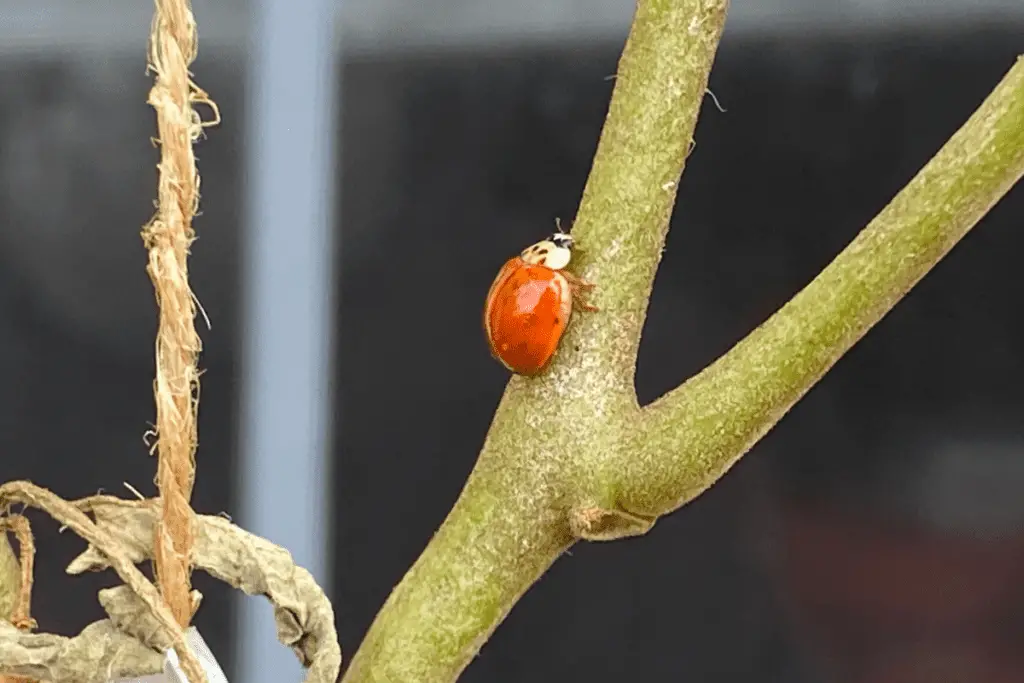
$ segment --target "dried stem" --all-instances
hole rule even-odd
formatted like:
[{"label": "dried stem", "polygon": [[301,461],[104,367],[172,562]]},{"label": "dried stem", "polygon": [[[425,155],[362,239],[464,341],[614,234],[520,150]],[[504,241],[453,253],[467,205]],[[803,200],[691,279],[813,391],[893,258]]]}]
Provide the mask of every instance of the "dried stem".
[{"label": "dried stem", "polygon": [[0,534],[0,620],[9,620],[18,600],[21,589],[21,571],[19,563],[6,534]]},{"label": "dried stem", "polygon": [[149,255],[147,270],[152,281],[160,311],[156,348],[156,378],[154,384],[158,462],[157,482],[162,507],[161,522],[155,531],[155,566],[161,592],[179,625],[184,627],[191,621],[190,582],[191,563],[190,554],[194,539],[194,521],[190,501],[195,474],[199,372],[197,366],[201,343],[194,324],[197,306],[188,281],[187,257],[195,235],[191,224],[199,203],[199,180],[192,144],[201,135],[204,124],[192,105],[196,102],[214,103],[191,81],[189,67],[197,52],[196,26],[188,0],[157,0],[149,46],[149,67],[157,77],[147,100],[156,112],[161,150],[157,213],[141,233]]},{"label": "dried stem", "polygon": [[[0,605],[0,624],[7,620],[20,631],[29,631],[37,626],[30,615],[35,548],[30,526],[26,518],[20,515],[10,515],[0,518],[0,586],[4,591]],[[0,674],[0,683],[33,683],[38,679],[10,674]],[[20,559],[16,559],[7,538],[6,531],[13,531],[18,538]]]},{"label": "dried stem", "polygon": [[33,630],[36,626],[36,622],[31,616],[31,601],[34,571],[35,545],[29,522],[23,515],[11,514],[0,518],[0,533],[13,532],[17,538],[19,547],[20,587],[17,599],[10,613],[9,620],[15,627],[21,630]]}]

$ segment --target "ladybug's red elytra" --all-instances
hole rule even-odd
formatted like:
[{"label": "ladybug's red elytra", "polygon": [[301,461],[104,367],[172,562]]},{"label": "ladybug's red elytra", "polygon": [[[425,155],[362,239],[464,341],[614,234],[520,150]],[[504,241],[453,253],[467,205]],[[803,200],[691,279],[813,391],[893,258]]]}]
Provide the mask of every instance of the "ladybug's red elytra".
[{"label": "ladybug's red elytra", "polygon": [[552,360],[575,305],[587,311],[599,310],[581,299],[580,292],[592,290],[593,285],[565,270],[572,258],[573,240],[568,233],[556,232],[547,239],[532,245],[505,263],[490,288],[484,310],[484,329],[493,356],[514,373],[529,376],[539,374]]}]

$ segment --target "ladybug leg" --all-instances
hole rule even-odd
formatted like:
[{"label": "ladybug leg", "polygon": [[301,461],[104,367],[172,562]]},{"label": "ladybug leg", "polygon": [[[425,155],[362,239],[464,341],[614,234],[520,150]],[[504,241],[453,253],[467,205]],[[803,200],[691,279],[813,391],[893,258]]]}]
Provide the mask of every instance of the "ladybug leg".
[{"label": "ladybug leg", "polygon": [[575,290],[585,290],[589,291],[595,287],[595,285],[566,270],[560,271],[560,273],[569,283]]},{"label": "ladybug leg", "polygon": [[598,307],[591,304],[587,300],[589,294],[595,287],[594,283],[589,282],[570,273],[563,271],[563,274],[568,282],[573,292],[573,302],[574,306],[579,306],[583,311],[594,312],[600,311]]}]

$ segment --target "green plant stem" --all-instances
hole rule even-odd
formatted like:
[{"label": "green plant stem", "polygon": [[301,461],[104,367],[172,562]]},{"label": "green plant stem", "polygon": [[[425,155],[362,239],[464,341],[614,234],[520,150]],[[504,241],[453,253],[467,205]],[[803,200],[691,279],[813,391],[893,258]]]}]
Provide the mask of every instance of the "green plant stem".
[{"label": "green plant stem", "polygon": [[[630,36],[622,55],[607,118],[572,233],[581,251],[578,260],[583,276],[597,284],[591,301],[600,307],[600,314],[575,322],[570,339],[591,359],[586,366],[602,373],[616,372],[617,389],[634,395],[635,361],[654,277],[661,255],[686,158],[691,148],[695,128],[727,12],[728,0],[647,0],[639,4]],[[570,364],[581,365],[571,356],[564,357]]]},{"label": "green plant stem", "polygon": [[940,151],[825,270],[785,306],[713,365],[649,406],[629,448],[618,461],[619,504],[631,513],[655,516],[674,510],[710,486],[770,429],[820,379],[844,353],[875,325],[988,211],[1024,173],[1024,61],[1020,58],[982,105]]},{"label": "green plant stem", "polygon": [[724,21],[727,0],[641,0],[620,64],[609,112],[573,233],[583,252],[583,275],[599,282],[594,299],[602,313],[576,316],[549,371],[535,379],[516,377],[510,382],[475,467],[455,507],[416,563],[394,590],[371,627],[343,679],[348,683],[441,683],[455,680],[516,602],[575,539],[643,533],[651,522],[608,509],[614,501],[601,466],[633,428],[639,411],[632,385],[632,368],[647,301],[680,176]]},{"label": "green plant stem", "polygon": [[675,195],[725,17],[727,0],[641,0],[622,58],[608,116],[573,232],[581,249],[580,274],[597,285],[593,299],[602,312],[575,317],[554,362],[542,377],[511,379],[470,479],[446,521],[380,611],[343,679],[349,683],[443,683],[455,679],[525,591],[577,538],[608,539],[645,532],[659,515],[671,511],[713,483],[955,244],[1024,172],[1024,66],[1016,66],[963,129],[837,260],[781,311],[710,368],[645,409],[638,408],[632,384],[637,346]]}]

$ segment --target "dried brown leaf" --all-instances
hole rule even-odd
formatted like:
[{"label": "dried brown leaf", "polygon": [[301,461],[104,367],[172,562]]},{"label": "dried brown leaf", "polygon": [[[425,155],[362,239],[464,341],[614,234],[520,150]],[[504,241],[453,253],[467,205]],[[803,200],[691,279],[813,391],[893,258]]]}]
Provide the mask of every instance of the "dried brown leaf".
[{"label": "dried brown leaf", "polygon": [[[117,629],[137,639],[147,647],[163,652],[173,646],[161,624],[157,621],[147,605],[127,586],[123,585],[101,590],[98,595],[99,601]],[[202,598],[200,591],[192,590],[191,595],[191,610],[194,615]]]},{"label": "dried brown leaf", "polygon": [[20,631],[8,623],[0,622],[0,666],[6,674],[50,681],[54,683],[106,683],[111,679],[143,676],[161,671],[164,657],[160,652],[147,648],[130,636],[121,632],[107,619],[88,625],[78,636],[71,638],[49,634],[33,634]]},{"label": "dried brown leaf", "polygon": [[[127,585],[101,591],[99,599],[111,618],[92,625],[72,639],[46,634],[24,634],[8,625],[0,634],[0,668],[5,674],[42,678],[53,683],[103,683],[114,678],[144,675],[162,670],[162,651],[173,645],[183,662],[194,655],[183,645],[182,634],[153,586],[134,565],[152,558],[154,531],[159,512],[157,501],[127,501],[108,496],[98,496],[71,503],[27,482],[13,482],[0,486],[0,509],[17,501],[44,510],[89,542],[87,549],[71,562],[67,570],[70,574],[114,568]],[[340,670],[341,653],[336,634],[332,606],[309,572],[295,565],[289,552],[218,517],[202,515],[196,517],[196,539],[192,559],[196,567],[248,594],[265,596],[273,603],[279,641],[291,647],[307,670],[306,683],[335,683]],[[192,610],[202,596],[192,591]],[[205,677],[196,677],[186,668],[190,680],[201,682]]]},{"label": "dried brown leaf", "polygon": [[[332,606],[309,572],[296,565],[287,551],[216,516],[196,515],[196,536],[192,560],[196,567],[248,594],[265,596],[273,603],[278,639],[294,651],[302,664],[308,668],[306,683],[333,683],[337,678],[342,660],[336,633]],[[76,502],[77,506],[95,517],[97,527],[117,538],[133,562],[141,562],[151,558],[153,529],[159,511],[154,501],[126,501],[112,496],[98,496]],[[90,547],[71,562],[68,573],[103,570],[110,565],[103,554]]]},{"label": "dried brown leaf", "polygon": [[[62,499],[46,489],[24,481],[16,481],[0,485],[0,509],[5,509],[15,503],[21,503],[44,511],[57,521],[71,529],[93,547],[102,553],[105,565],[113,568],[122,580],[148,605],[154,616],[165,629],[179,656],[182,669],[192,683],[208,683],[200,663],[188,646],[184,634],[154,585],[142,574],[123,550],[115,531],[96,524],[77,506]],[[52,683],[59,683],[59,679],[52,679]]]}]

